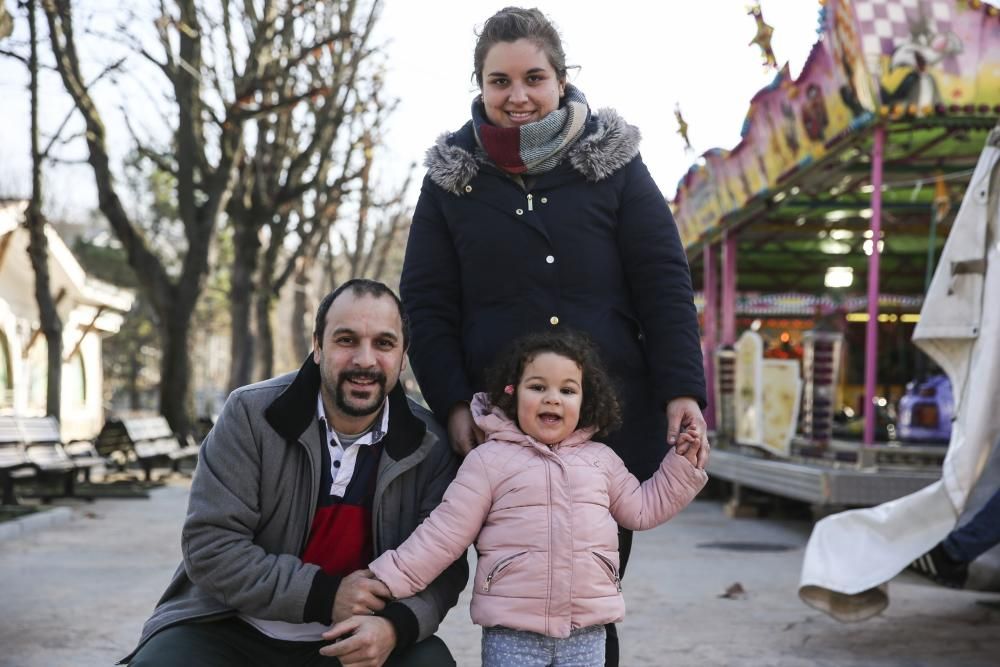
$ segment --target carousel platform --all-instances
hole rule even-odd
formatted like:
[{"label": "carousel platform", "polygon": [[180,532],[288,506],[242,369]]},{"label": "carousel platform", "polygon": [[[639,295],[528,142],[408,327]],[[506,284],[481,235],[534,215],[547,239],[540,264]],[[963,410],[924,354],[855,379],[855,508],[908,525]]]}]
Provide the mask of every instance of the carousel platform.
[{"label": "carousel platform", "polygon": [[778,459],[752,447],[733,445],[713,448],[707,470],[711,476],[742,486],[820,507],[874,506],[912,493],[939,479],[946,447],[894,444],[880,444],[865,446],[857,442],[835,440],[820,452],[804,444],[794,447],[792,456],[787,459]]}]

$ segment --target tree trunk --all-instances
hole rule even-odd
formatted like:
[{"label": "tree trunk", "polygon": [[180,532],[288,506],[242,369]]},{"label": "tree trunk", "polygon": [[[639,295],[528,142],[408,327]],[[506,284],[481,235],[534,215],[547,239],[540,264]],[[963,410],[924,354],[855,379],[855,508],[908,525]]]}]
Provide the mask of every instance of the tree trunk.
[{"label": "tree trunk", "polygon": [[32,194],[26,217],[29,239],[28,251],[35,276],[35,297],[38,304],[40,327],[47,341],[47,380],[46,413],[59,419],[61,410],[62,344],[62,324],[51,291],[48,264],[48,247],[45,232],[45,221],[41,213],[42,197],[42,182],[41,178],[42,158],[39,145],[37,32],[35,12],[35,0],[30,0],[27,5],[30,36],[30,56],[29,61],[30,83],[31,145],[32,167]]},{"label": "tree trunk", "polygon": [[230,391],[254,381],[254,366],[256,342],[254,332],[251,326],[251,317],[254,276],[258,265],[260,245],[258,230],[255,226],[234,218],[234,259],[232,266],[230,299],[231,303],[231,352],[229,386]]},{"label": "tree trunk", "polygon": [[191,430],[191,417],[194,413],[193,398],[191,394],[190,340],[189,335],[192,305],[178,304],[170,308],[170,315],[160,328],[162,348],[160,395],[160,411],[170,424],[175,433],[184,438]]},{"label": "tree trunk", "polygon": [[310,273],[314,264],[314,259],[312,255],[301,257],[296,267],[294,279],[293,315],[290,320],[289,335],[297,359],[304,360],[311,350],[311,333],[313,329],[312,314],[313,308],[310,307],[309,290],[311,279]]},{"label": "tree trunk", "polygon": [[139,348],[137,347],[128,363],[127,390],[129,402],[129,409],[133,411],[138,411],[141,407],[140,396],[138,382],[141,369],[141,365],[139,359]]},{"label": "tree trunk", "polygon": [[258,357],[257,362],[257,367],[259,375],[262,379],[272,377],[274,370],[274,349],[273,328],[271,323],[274,299],[271,289],[259,289],[255,296],[255,301]]}]

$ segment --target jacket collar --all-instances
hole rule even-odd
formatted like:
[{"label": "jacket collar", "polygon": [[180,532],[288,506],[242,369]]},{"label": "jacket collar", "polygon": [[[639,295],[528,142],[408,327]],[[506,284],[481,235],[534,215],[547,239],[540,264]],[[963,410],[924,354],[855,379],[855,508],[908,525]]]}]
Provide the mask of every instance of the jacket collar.
[{"label": "jacket collar", "polygon": [[[320,387],[320,370],[310,353],[290,384],[265,409],[265,419],[287,442],[297,441],[311,426],[315,431],[316,413],[316,397]],[[385,450],[393,459],[400,460],[413,453],[420,446],[426,431],[425,423],[411,412],[403,387],[398,383],[389,393],[389,423],[388,432],[382,441]]]},{"label": "jacket collar", "polygon": [[[604,180],[631,161],[639,152],[640,133],[636,127],[628,124],[615,110],[609,108],[601,110],[590,119],[582,137],[568,153],[568,160],[573,169],[592,182]],[[463,195],[465,186],[478,175],[483,159],[476,143],[471,120],[456,132],[442,134],[431,148],[427,151],[424,164],[428,169],[428,175],[432,181],[447,191],[459,196]]]}]

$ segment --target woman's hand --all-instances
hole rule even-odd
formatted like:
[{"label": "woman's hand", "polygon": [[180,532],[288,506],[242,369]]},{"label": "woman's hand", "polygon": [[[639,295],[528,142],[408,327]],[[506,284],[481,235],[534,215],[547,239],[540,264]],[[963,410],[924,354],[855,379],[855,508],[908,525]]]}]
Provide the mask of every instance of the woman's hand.
[{"label": "woman's hand", "polygon": [[[708,462],[710,447],[707,436],[707,425],[696,400],[689,397],[679,397],[670,401],[666,408],[666,414],[668,425],[667,439],[669,444],[675,445],[678,454],[686,455],[690,452],[696,453],[696,467],[703,470]],[[678,437],[682,431],[689,433],[692,437]],[[692,456],[687,456],[690,461]]]},{"label": "woman's hand", "polygon": [[473,448],[482,443],[485,438],[484,433],[476,426],[468,403],[462,402],[454,405],[449,413],[447,430],[453,450],[461,457],[466,456]]}]

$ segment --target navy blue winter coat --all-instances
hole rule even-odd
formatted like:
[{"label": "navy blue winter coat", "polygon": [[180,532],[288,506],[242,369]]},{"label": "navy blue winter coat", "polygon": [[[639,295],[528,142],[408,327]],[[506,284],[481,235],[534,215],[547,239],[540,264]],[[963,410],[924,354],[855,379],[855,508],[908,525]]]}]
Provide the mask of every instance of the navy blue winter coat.
[{"label": "navy blue winter coat", "polygon": [[558,325],[586,332],[595,340],[613,377],[618,381],[623,408],[623,427],[606,441],[641,480],[651,476],[666,452],[665,404],[674,397],[691,396],[704,406],[705,386],[698,327],[687,260],[669,208],[638,154],[639,132],[609,109],[591,118],[584,135],[557,168],[530,179],[528,188],[493,166],[477,146],[470,122],[457,132],[442,136],[426,155],[428,169],[412,221],[400,287],[411,328],[410,360],[425,397],[438,418],[445,422],[451,406],[484,389],[485,371],[509,342],[523,334]]}]

